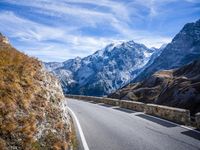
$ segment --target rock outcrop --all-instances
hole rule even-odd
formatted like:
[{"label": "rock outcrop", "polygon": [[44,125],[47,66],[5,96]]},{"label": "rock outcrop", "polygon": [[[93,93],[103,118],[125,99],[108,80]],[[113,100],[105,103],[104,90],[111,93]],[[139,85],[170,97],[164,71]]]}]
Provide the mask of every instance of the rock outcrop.
[{"label": "rock outcrop", "polygon": [[189,64],[182,67],[178,69],[170,70],[165,70],[158,72],[157,72],[147,79],[141,82],[135,83],[130,84],[119,90],[109,95],[108,97],[112,98],[123,99],[148,103],[152,103],[170,106],[188,109],[191,111],[191,114],[195,114],[195,113],[200,111],[200,60],[196,60]]},{"label": "rock outcrop", "polygon": [[0,33],[0,43],[9,44],[9,42],[8,38],[4,36]]},{"label": "rock outcrop", "polygon": [[71,129],[70,118],[65,106],[63,108],[64,100],[64,96],[59,81],[52,75],[46,72],[42,64],[34,58],[29,57],[13,48],[8,42],[8,41],[4,36],[0,35],[0,149],[5,150],[42,150],[53,149],[57,150],[70,148]]}]

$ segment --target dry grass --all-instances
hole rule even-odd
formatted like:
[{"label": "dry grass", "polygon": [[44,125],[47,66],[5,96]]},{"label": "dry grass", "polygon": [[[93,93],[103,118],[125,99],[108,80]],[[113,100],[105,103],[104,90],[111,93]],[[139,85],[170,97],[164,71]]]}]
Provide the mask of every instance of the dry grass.
[{"label": "dry grass", "polygon": [[[38,73],[41,69],[41,64],[37,59],[28,57],[28,56],[19,52],[9,45],[10,44],[0,43],[0,149],[15,149],[34,150],[47,149],[44,147],[48,147],[50,149],[63,149],[67,148],[69,140],[67,130],[64,126],[64,124],[61,119],[61,112],[57,106],[59,102],[47,102],[51,100],[49,100],[43,95],[49,92],[39,83],[44,80],[42,76]],[[36,139],[36,135],[38,132],[38,127],[46,120],[50,122],[55,122],[54,128],[57,133],[55,134],[50,131],[45,135],[41,137],[44,139]],[[55,113],[59,113],[56,116]]]},{"label": "dry grass", "polygon": [[[31,99],[30,99],[33,92],[36,87],[33,84],[33,79],[39,66],[39,62],[35,59],[29,57],[17,51],[9,45],[1,43],[0,48],[0,114],[1,118],[0,127],[0,132],[5,141],[8,136],[11,137],[16,134],[22,134],[26,142],[30,143],[36,129],[34,123],[35,121],[31,114],[33,112],[28,112],[28,108],[30,107]],[[24,115],[20,118],[17,117],[18,110],[32,118],[26,118]]]}]

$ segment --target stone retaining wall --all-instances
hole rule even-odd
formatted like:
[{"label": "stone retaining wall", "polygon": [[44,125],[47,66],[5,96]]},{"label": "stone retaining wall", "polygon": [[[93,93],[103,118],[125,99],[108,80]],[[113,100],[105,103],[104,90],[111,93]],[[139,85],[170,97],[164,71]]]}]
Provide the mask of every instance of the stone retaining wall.
[{"label": "stone retaining wall", "polygon": [[102,103],[115,106],[119,106],[120,100],[116,99],[106,98],[102,98]]},{"label": "stone retaining wall", "polygon": [[196,113],[195,117],[195,121],[198,129],[199,128],[200,130],[200,112],[198,113]]},{"label": "stone retaining wall", "polygon": [[147,114],[148,114],[156,116],[169,120],[179,123],[184,124],[189,124],[190,122],[190,114],[189,110],[177,108],[170,107],[166,106],[151,104],[147,104],[146,103],[144,112]]},{"label": "stone retaining wall", "polygon": [[120,103],[120,107],[123,108],[129,109],[137,111],[143,112],[145,107],[145,104],[141,102],[137,102],[131,101],[121,100]]},{"label": "stone retaining wall", "polygon": [[[66,97],[81,100],[88,101],[92,101],[98,103],[102,103],[115,106],[119,106],[119,107],[133,110],[143,112],[147,114],[160,117],[171,121],[187,125],[191,124],[190,114],[189,110],[171,107],[159,105],[151,104],[145,104],[141,102],[130,101],[114,99],[103,97],[84,96],[80,95],[66,95]],[[200,128],[200,113],[197,113],[195,117],[195,123],[198,128]]]}]

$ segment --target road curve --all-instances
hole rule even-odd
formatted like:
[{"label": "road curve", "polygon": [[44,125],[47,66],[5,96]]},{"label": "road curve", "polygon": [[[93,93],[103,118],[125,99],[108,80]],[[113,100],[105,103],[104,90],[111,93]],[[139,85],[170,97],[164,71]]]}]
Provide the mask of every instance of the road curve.
[{"label": "road curve", "polygon": [[162,120],[158,118],[146,115],[140,112],[129,111],[125,109],[109,106],[102,104],[95,104],[91,102],[87,102],[69,99],[68,100],[68,105],[75,114],[79,121],[89,148],[91,150],[200,150],[200,133],[189,129],[184,128],[176,124],[171,123],[167,121]]}]

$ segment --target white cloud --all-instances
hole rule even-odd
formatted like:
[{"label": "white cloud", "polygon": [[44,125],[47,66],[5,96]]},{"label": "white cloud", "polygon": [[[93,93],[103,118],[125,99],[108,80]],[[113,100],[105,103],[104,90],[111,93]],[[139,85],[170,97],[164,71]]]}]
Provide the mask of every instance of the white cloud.
[{"label": "white cloud", "polygon": [[[37,8],[32,10],[40,13],[52,15],[58,17],[60,16],[64,19],[68,17],[67,15],[70,15],[71,20],[74,16],[75,18],[73,19],[79,20],[79,23],[83,23],[91,25],[95,25],[95,24],[103,21],[107,21],[111,20],[117,16],[116,14],[115,17],[112,13],[103,11],[98,11],[94,9],[89,9],[79,6],[70,4],[69,2],[77,3],[81,1],[76,0],[74,1],[60,1],[48,0],[50,1],[42,0],[27,1],[23,0],[9,0],[5,1],[8,2],[12,4],[25,6]],[[128,12],[122,4],[114,2],[108,1],[102,1],[102,3],[98,3],[97,1],[83,1],[80,3],[87,3],[94,4],[100,6],[105,6],[109,8],[118,15],[120,11],[120,18],[127,21],[129,19],[128,16]]]},{"label": "white cloud", "polygon": [[[120,2],[108,0],[102,0],[100,3],[99,0],[60,0],[59,2],[54,0],[36,0],[32,1],[20,0],[6,0],[5,2],[17,5],[30,7],[30,9],[34,12],[40,13],[42,15],[46,14],[64,20],[64,22],[59,22],[59,20],[51,20],[53,25],[47,25],[30,20],[17,15],[13,12],[7,11],[1,11],[0,16],[0,28],[10,37],[18,40],[17,48],[24,50],[27,53],[33,56],[37,56],[45,61],[56,60],[61,61],[78,56],[84,57],[114,41],[121,40],[134,40],[137,42],[143,43],[150,47],[154,46],[158,47],[170,41],[170,37],[155,36],[154,33],[150,33],[144,30],[137,30],[132,28],[129,24],[130,20],[134,21],[132,17],[134,12],[134,17],[142,17],[136,8],[130,8],[129,3],[127,4]],[[78,33],[84,27],[95,27],[99,28],[98,24],[102,24],[106,23],[118,33],[109,37],[103,36],[99,37],[98,35],[94,36]],[[147,0],[146,3],[141,3],[151,9],[150,17],[156,15],[156,8],[153,2],[151,7]],[[79,3],[92,4],[96,6],[96,9],[91,9],[78,5]],[[100,7],[107,7],[106,11],[101,10]],[[135,4],[140,2],[135,0]]]},{"label": "white cloud", "polygon": [[[82,57],[88,56],[88,55],[93,53],[97,50],[102,48],[106,46],[108,43],[115,42],[115,40],[109,39],[111,40],[102,38],[98,39],[87,37],[76,37],[76,39],[73,39],[70,45],[65,43],[62,44],[58,43],[53,43],[39,42],[41,43],[36,42],[32,42],[28,43],[28,47],[29,47],[28,51],[25,50],[24,52],[32,56],[36,56],[44,61],[65,61],[65,60],[77,57],[77,56]],[[27,48],[27,45],[24,46],[20,44],[19,49],[23,49],[22,50]]]},{"label": "white cloud", "polygon": [[168,37],[164,37],[156,36],[157,37],[149,36],[150,37],[146,36],[144,38],[137,40],[134,41],[139,42],[145,45],[150,48],[150,47],[154,47],[159,48],[164,44],[166,44],[170,42],[171,42],[172,39]]},{"label": "white cloud", "polygon": [[[98,49],[102,48],[111,42],[116,40],[109,38],[104,38],[84,36],[75,34],[75,29],[66,29],[51,27],[31,21],[20,17],[11,12],[4,12],[0,14],[0,28],[5,30],[3,31],[11,38],[17,38],[21,45],[17,45],[19,49],[23,50],[27,53],[33,56],[37,56],[44,55],[50,56],[51,55],[55,57],[55,59],[59,58],[63,58],[62,61],[71,58],[75,56],[80,56],[82,57],[92,53]],[[56,40],[60,42],[48,42],[52,40]],[[14,24],[14,27],[9,25]]]},{"label": "white cloud", "polygon": [[[106,23],[119,32],[119,34],[123,34],[123,31],[119,30],[117,26],[128,26],[127,23],[131,21],[129,14],[128,7],[122,3],[108,0],[101,0],[101,4],[99,1],[95,0],[83,0],[85,1],[77,0],[62,0],[58,1],[50,0],[36,0],[29,2],[31,1],[21,0],[6,0],[6,2],[8,2],[12,4],[26,6],[35,8],[37,8],[32,10],[34,11],[43,14],[49,15],[52,16],[59,17],[64,20],[66,20],[66,23],[71,22],[78,26],[79,28],[87,26],[92,27],[96,27],[98,23],[99,24],[102,23]],[[108,9],[107,11],[103,11],[92,9],[90,9],[75,5],[74,4],[78,4],[79,3],[93,4],[100,7],[103,6],[107,7]],[[135,10],[131,7],[131,11]],[[73,3],[73,5],[69,3],[69,2]]]},{"label": "white cloud", "polygon": [[[55,39],[60,38],[64,36],[66,31],[64,31],[61,29],[55,27],[51,27],[41,24],[16,16],[13,12],[9,12],[7,11],[5,12],[1,12],[0,17],[0,26],[4,31],[5,32],[9,34],[9,36],[16,38],[18,38],[23,41],[41,41]],[[68,29],[67,33],[68,32],[69,32],[73,29]]]}]

